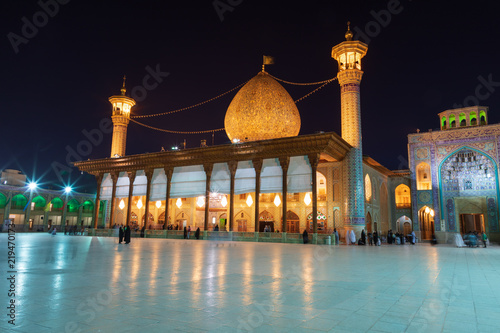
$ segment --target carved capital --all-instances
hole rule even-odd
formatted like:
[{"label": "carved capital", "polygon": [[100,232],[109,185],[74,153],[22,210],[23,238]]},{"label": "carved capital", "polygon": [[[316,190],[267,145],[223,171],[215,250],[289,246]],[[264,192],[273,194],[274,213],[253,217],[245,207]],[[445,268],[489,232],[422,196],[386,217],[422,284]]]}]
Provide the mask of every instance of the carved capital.
[{"label": "carved capital", "polygon": [[290,161],[290,157],[288,156],[284,157],[280,157],[279,160],[280,165],[283,171],[287,171],[289,166]]},{"label": "carved capital", "polygon": [[150,183],[154,173],[154,170],[152,169],[147,169],[143,171],[145,171],[146,179],[147,177],[147,182]]},{"label": "carved capital", "polygon": [[128,177],[131,185],[132,185],[135,180],[136,174],[136,170],[132,171],[128,171],[127,174]]},{"label": "carved capital", "polygon": [[229,161],[228,164],[229,171],[232,179],[233,177],[234,179],[236,172],[238,163],[236,162],[238,161]]},{"label": "carved capital", "polygon": [[173,168],[169,167],[164,167],[164,171],[167,179],[167,182],[170,183],[172,178],[173,172]]},{"label": "carved capital", "polygon": [[213,168],[213,163],[208,163],[203,165],[204,167],[204,168],[207,178],[211,177],[211,175]]},{"label": "carved capital", "polygon": [[316,153],[314,154],[309,154],[308,157],[311,167],[314,170],[316,170],[318,166],[320,158],[320,154]]},{"label": "carved capital", "polygon": [[252,162],[254,168],[256,173],[256,176],[260,176],[261,170],[262,170],[263,160],[262,158],[256,158],[258,159],[253,159]]}]

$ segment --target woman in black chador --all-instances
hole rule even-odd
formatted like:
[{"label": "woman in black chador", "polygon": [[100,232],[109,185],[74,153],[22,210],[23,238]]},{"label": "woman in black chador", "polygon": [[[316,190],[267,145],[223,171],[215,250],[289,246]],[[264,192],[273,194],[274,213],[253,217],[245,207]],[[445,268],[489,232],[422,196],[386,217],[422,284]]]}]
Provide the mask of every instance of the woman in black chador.
[{"label": "woman in black chador", "polygon": [[303,240],[304,244],[307,244],[308,242],[308,235],[307,230],[304,230],[303,235]]},{"label": "woman in black chador", "polygon": [[129,226],[125,226],[124,231],[124,236],[125,244],[129,244],[130,242],[131,234],[131,230]]},{"label": "woman in black chador", "polygon": [[188,238],[187,237],[187,229],[188,228],[184,227],[184,239]]},{"label": "woman in black chador", "polygon": [[198,240],[200,236],[200,229],[199,226],[195,232],[195,238]]},{"label": "woman in black chador", "polygon": [[123,240],[124,236],[124,231],[121,225],[119,228],[119,243],[121,244]]},{"label": "woman in black chador", "polygon": [[145,223],[141,229],[140,236],[142,238],[144,238],[146,226],[145,227]]}]

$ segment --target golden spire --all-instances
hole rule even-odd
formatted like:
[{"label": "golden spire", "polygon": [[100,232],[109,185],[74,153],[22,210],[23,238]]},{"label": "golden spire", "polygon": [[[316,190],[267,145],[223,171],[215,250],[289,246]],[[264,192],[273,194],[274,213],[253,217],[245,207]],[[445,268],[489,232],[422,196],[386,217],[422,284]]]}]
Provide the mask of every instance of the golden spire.
[{"label": "golden spire", "polygon": [[348,27],[347,31],[345,35],[346,40],[348,41],[352,41],[353,35],[350,29],[350,22],[348,21],[347,23]]},{"label": "golden spire", "polygon": [[126,77],[124,74],[123,79],[123,84],[121,90],[121,95],[125,96],[126,90],[125,85]]}]

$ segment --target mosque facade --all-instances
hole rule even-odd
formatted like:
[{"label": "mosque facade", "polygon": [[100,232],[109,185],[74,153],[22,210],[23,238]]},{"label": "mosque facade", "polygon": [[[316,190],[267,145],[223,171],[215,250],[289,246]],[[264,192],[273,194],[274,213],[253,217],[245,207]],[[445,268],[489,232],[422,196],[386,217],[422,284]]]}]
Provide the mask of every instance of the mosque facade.
[{"label": "mosque facade", "polygon": [[[452,110],[440,114],[444,125],[440,132],[409,134],[408,139],[410,170],[391,171],[362,153],[360,89],[362,77],[361,61],[368,51],[367,44],[352,40],[352,34],[348,28],[345,41],[332,48],[332,57],[339,64],[337,78],[341,91],[341,114],[342,136],[333,132],[298,136],[300,129],[300,115],[295,103],[286,90],[264,69],[240,89],[229,106],[225,119],[225,130],[232,143],[225,145],[125,156],[127,128],[135,101],[126,95],[125,85],[119,95],[110,97],[114,127],[111,157],[74,163],[80,170],[97,176],[97,189],[94,225],[108,227],[118,224],[150,229],[182,228],[200,229],[206,234],[215,230],[243,233],[276,232],[292,235],[307,231],[313,234],[313,239],[337,229],[342,237],[348,230],[354,230],[358,237],[363,229],[369,232],[377,231],[385,236],[389,229],[407,234],[415,231],[419,239],[429,239],[434,232],[439,239],[448,239],[450,234],[474,229],[493,234],[498,231],[498,135],[499,125],[487,125],[487,108]],[[102,217],[97,216],[100,210],[104,211]]]}]

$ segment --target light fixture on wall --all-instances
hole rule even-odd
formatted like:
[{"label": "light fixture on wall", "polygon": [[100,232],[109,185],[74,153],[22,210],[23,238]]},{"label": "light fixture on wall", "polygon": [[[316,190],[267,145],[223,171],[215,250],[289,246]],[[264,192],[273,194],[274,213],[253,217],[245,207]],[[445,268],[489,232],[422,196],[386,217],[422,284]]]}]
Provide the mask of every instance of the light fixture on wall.
[{"label": "light fixture on wall", "polygon": [[200,208],[204,206],[205,202],[205,197],[201,196],[199,196],[196,201],[197,204]]},{"label": "light fixture on wall", "polygon": [[141,199],[139,199],[139,201],[137,203],[137,208],[140,209],[143,207],[143,204]]},{"label": "light fixture on wall", "polygon": [[251,195],[249,194],[246,200],[246,202],[249,208],[250,207],[251,207],[253,203],[253,200]]},{"label": "light fixture on wall", "polygon": [[276,194],[274,201],[275,206],[277,207],[281,204],[281,200],[278,194]]},{"label": "light fixture on wall", "polygon": [[304,198],[304,202],[307,206],[311,204],[311,201],[312,203],[311,197],[309,193],[306,193],[305,197]]},{"label": "light fixture on wall", "polygon": [[124,209],[125,205],[125,203],[123,199],[122,199],[119,204],[119,207],[122,211]]},{"label": "light fixture on wall", "polygon": [[225,195],[223,195],[221,201],[222,208],[223,207],[225,208],[226,207],[228,203],[227,199]]},{"label": "light fixture on wall", "polygon": [[430,214],[433,218],[435,214],[435,213],[433,209],[430,210]]},{"label": "light fixture on wall", "polygon": [[162,202],[158,200],[156,203],[156,206],[158,209],[161,208],[162,203],[160,203]]},{"label": "light fixture on wall", "polygon": [[181,208],[182,204],[182,202],[181,198],[178,198],[176,202],[176,206],[179,208]]},{"label": "light fixture on wall", "polygon": [[425,209],[425,213],[428,214],[430,211],[429,207],[426,207]]}]

